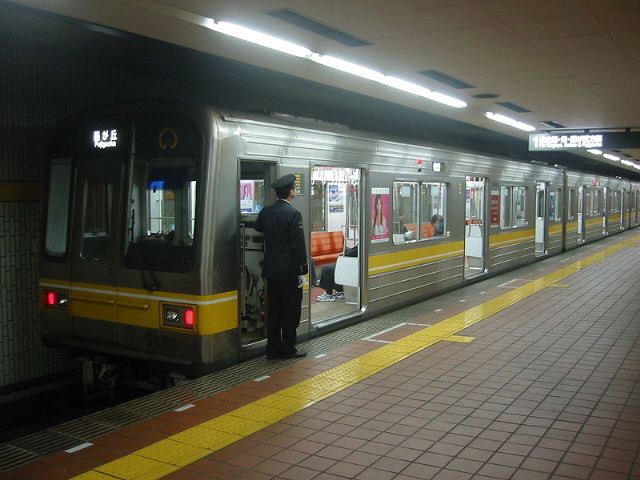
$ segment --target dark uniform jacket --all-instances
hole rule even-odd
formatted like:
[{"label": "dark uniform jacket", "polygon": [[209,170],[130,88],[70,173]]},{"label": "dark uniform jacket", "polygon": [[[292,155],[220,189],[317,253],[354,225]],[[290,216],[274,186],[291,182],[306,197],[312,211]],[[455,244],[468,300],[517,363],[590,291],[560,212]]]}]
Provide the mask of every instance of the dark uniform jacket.
[{"label": "dark uniform jacket", "polygon": [[297,282],[297,275],[307,275],[308,269],[306,247],[301,214],[285,200],[278,200],[275,204],[265,207],[260,211],[255,226],[256,230],[264,233],[265,241],[265,250],[262,275],[265,279],[286,282]]}]

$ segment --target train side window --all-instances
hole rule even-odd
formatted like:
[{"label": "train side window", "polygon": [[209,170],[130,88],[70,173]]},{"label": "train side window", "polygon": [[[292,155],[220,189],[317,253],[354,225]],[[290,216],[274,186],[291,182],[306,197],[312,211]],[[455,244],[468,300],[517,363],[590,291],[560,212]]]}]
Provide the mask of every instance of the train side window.
[{"label": "train side window", "polygon": [[500,204],[500,210],[501,214],[500,227],[503,228],[510,228],[513,226],[512,221],[512,187],[504,186],[501,187]]},{"label": "train side window", "polygon": [[576,196],[576,189],[574,188],[570,188],[568,194],[568,199],[567,210],[568,220],[573,220],[575,219],[576,211],[575,212],[576,204],[575,200]]},{"label": "train side window", "polygon": [[509,228],[513,228],[527,225],[526,208],[527,187],[521,186],[502,186],[500,197],[500,227],[504,229]]},{"label": "train side window", "polygon": [[113,197],[113,185],[101,176],[87,178],[84,183],[82,214],[82,234],[80,250],[80,257],[85,260],[97,261],[104,260],[107,256],[111,234],[111,227],[110,222]]},{"label": "train side window", "polygon": [[244,213],[259,213],[264,204],[264,180],[240,180],[240,211]]},{"label": "train side window", "polygon": [[45,239],[45,251],[48,256],[61,258],[67,253],[68,220],[70,200],[72,163],[71,158],[56,158],[51,160],[47,208],[47,217]]},{"label": "train side window", "polygon": [[394,244],[399,244],[411,241],[417,240],[418,236],[418,210],[417,205],[418,197],[417,193],[419,185],[415,182],[394,182],[393,199],[393,240]]},{"label": "train side window", "polygon": [[527,187],[519,186],[514,188],[514,209],[515,225],[516,227],[523,226],[527,225],[528,223],[526,212]]},{"label": "train side window", "polygon": [[446,199],[447,187],[445,183],[425,183],[420,183],[420,203],[419,207],[420,215],[420,238],[425,239],[446,235]]},{"label": "train side window", "polygon": [[558,188],[550,191],[549,196],[549,221],[562,221],[561,201],[562,195],[561,196],[562,190]]}]

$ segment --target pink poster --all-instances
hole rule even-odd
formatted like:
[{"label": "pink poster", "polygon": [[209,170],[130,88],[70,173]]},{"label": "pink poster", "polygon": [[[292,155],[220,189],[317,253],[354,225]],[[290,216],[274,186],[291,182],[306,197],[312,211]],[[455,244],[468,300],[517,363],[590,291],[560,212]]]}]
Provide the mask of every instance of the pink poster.
[{"label": "pink poster", "polygon": [[254,186],[253,181],[249,180],[240,180],[240,207],[241,211],[246,212],[252,212],[253,208]]},{"label": "pink poster", "polygon": [[371,243],[387,242],[390,237],[390,210],[390,194],[388,188],[372,188],[371,193],[371,210],[372,226]]}]

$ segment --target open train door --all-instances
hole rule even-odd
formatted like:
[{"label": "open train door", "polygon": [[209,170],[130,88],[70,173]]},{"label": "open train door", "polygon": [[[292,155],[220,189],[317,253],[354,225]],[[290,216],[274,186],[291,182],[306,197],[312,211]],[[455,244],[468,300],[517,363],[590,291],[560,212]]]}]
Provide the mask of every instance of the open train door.
[{"label": "open train door", "polygon": [[464,278],[468,279],[477,277],[486,273],[486,249],[487,229],[486,214],[485,210],[486,206],[486,190],[487,178],[466,176],[465,201],[465,246],[464,269]]},{"label": "open train door", "polygon": [[362,174],[361,169],[335,166],[316,166],[311,169],[310,220],[311,233],[309,243],[311,284],[309,293],[310,315],[310,325],[312,329],[342,321],[361,313],[361,278],[363,252],[360,247],[362,206],[360,193]]},{"label": "open train door", "polygon": [[273,203],[275,196],[270,186],[272,181],[275,177],[275,164],[268,162],[249,161],[243,160],[240,165],[238,192],[239,226],[239,321],[238,326],[239,330],[240,346],[245,349],[260,348],[266,345],[266,298],[265,283],[262,277],[262,262],[264,255],[264,236],[251,227],[261,209],[266,205]]}]

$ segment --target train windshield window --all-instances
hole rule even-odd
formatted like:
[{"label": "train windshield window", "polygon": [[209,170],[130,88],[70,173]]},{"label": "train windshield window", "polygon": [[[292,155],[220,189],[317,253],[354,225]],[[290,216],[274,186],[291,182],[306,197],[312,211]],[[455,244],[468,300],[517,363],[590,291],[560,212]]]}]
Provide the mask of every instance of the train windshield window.
[{"label": "train windshield window", "polygon": [[82,235],[80,251],[80,257],[85,260],[97,261],[105,259],[108,252],[111,233],[111,227],[110,222],[113,197],[113,185],[103,176],[87,177],[84,183],[84,187],[82,215]]},{"label": "train windshield window", "polygon": [[418,184],[414,182],[394,182],[394,189],[393,218],[393,241],[397,244],[417,240],[418,236],[418,210],[417,206],[418,194]]},{"label": "train windshield window", "polygon": [[445,235],[446,229],[446,217],[445,213],[446,199],[446,184],[442,183],[420,183],[420,221],[421,219],[420,238],[423,239]]},{"label": "train windshield window", "polygon": [[68,216],[69,211],[71,176],[71,167],[72,163],[70,158],[57,158],[51,161],[48,199],[47,210],[47,218],[45,240],[45,251],[48,256],[55,257],[61,257],[65,255],[67,250]]},{"label": "train windshield window", "polygon": [[197,168],[197,159],[188,158],[138,158],[134,160],[131,174],[125,254],[125,261],[129,267],[151,270],[166,271],[188,271],[194,263],[194,241],[197,229],[196,220],[196,203],[198,187]]}]

